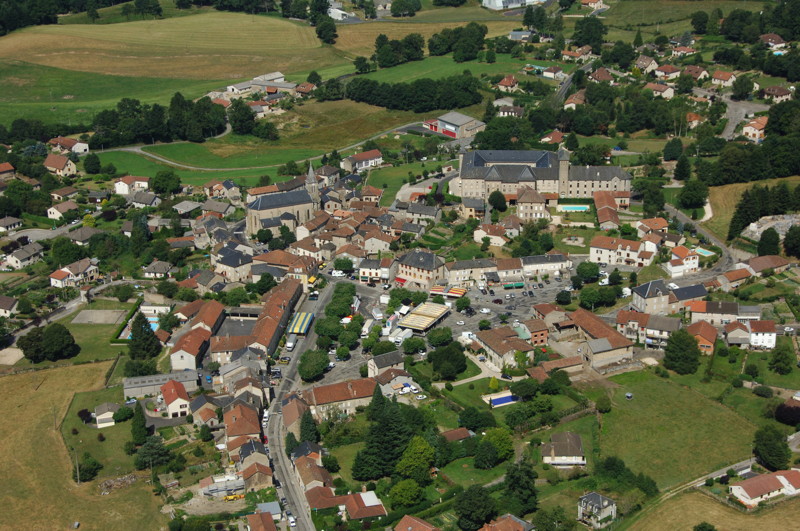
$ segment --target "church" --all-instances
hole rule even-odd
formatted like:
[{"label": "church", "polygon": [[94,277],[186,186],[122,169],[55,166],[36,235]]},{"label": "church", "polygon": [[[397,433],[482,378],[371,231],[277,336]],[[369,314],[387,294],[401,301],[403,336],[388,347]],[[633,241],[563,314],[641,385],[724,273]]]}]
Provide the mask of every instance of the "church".
[{"label": "church", "polygon": [[260,229],[270,229],[277,237],[281,225],[286,225],[293,231],[299,226],[312,219],[315,213],[320,207],[320,196],[317,179],[312,167],[310,163],[304,186],[285,191],[276,191],[259,195],[247,204],[246,215],[246,229],[248,235],[255,235]]},{"label": "church", "polygon": [[498,190],[511,200],[515,199],[521,188],[531,188],[548,197],[556,198],[584,198],[591,199],[596,191],[627,192],[631,191],[631,175],[618,166],[574,166],[570,164],[569,151],[562,149],[556,153],[548,151],[486,150],[471,151],[460,154],[460,174],[450,182],[449,192],[454,195],[471,198],[485,198],[494,191]]}]

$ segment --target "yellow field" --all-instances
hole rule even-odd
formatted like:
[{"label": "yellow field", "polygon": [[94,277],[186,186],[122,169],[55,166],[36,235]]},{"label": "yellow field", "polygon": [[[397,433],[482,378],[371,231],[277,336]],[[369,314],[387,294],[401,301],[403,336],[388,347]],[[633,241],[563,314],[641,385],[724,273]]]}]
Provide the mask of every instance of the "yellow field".
[{"label": "yellow field", "polygon": [[690,530],[696,525],[704,521],[708,522],[721,531],[784,530],[797,529],[800,518],[800,500],[794,500],[783,503],[772,509],[758,514],[748,515],[719,503],[700,493],[694,492],[672,498],[657,508],[649,512],[630,527],[630,531],[677,531]]},{"label": "yellow field", "polygon": [[724,241],[727,236],[730,222],[736,206],[745,190],[756,185],[772,187],[781,182],[786,182],[791,189],[800,182],[800,176],[792,176],[748,183],[739,183],[709,188],[709,197],[713,213],[713,217],[703,225]]},{"label": "yellow field", "polygon": [[[316,37],[314,28],[306,24],[277,18],[226,12],[210,12],[191,16],[158,20],[140,20],[115,24],[95,25],[56,25],[29,27],[0,39],[0,62],[24,58],[26,62],[71,70],[113,75],[214,80],[219,79],[238,79],[277,70],[287,73],[302,72],[338,65],[349,65],[356,55],[371,55],[376,37],[381,33],[397,39],[415,31],[427,38],[444,27],[460,26],[467,23],[370,23],[339,26],[339,38],[336,46],[323,46]],[[486,22],[490,35],[502,34],[520,24],[515,20]]]},{"label": "yellow field", "polygon": [[72,482],[70,460],[59,432],[53,425],[54,413],[58,422],[65,415],[73,392],[102,388],[104,376],[110,366],[110,362],[34,372],[0,379],[0,400],[4,406],[0,443],[0,453],[3,457],[0,471],[7,482],[3,495],[3,509],[0,513],[0,529],[8,530],[53,529],[68,529],[75,520],[81,523],[81,529],[94,530],[129,530],[158,529],[166,523],[166,518],[159,513],[158,500],[145,483],[138,483],[131,487],[101,497],[96,484],[92,482],[78,486]]}]

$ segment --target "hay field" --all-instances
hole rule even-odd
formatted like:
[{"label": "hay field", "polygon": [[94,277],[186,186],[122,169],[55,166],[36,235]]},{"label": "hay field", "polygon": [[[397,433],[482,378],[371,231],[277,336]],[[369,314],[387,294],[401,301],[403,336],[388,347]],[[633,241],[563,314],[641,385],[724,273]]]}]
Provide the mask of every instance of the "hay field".
[{"label": "hay field", "polygon": [[772,187],[781,182],[786,182],[791,190],[800,183],[800,176],[793,176],[789,177],[772,179],[747,183],[739,183],[709,188],[709,198],[714,216],[702,225],[724,241],[727,236],[730,222],[736,206],[745,190],[756,185]]},{"label": "hay field", "polygon": [[744,2],[737,0],[702,0],[698,1],[688,0],[622,0],[611,4],[611,8],[603,14],[607,24],[623,26],[631,26],[648,25],[689,19],[692,13],[699,11],[705,11],[709,13],[715,9],[721,9],[725,16],[735,9],[740,9],[750,11],[760,11],[766,3],[760,1]]},{"label": "hay field", "polygon": [[697,524],[706,521],[722,531],[783,530],[796,529],[800,520],[800,500],[794,500],[783,503],[772,509],[756,514],[747,515],[719,503],[700,493],[691,492],[670,499],[653,510],[647,511],[643,517],[638,519],[628,529],[632,531],[689,531]]},{"label": "hay field", "polygon": [[276,18],[224,12],[212,12],[193,16],[159,20],[144,20],[108,25],[52,25],[26,28],[0,40],[0,61],[24,58],[27,62],[70,70],[114,75],[215,80],[236,80],[275,70],[288,71],[308,70],[320,65],[344,61],[333,47],[322,47],[311,26]]},{"label": "hay field", "polygon": [[144,483],[100,497],[96,483],[89,483],[78,486],[72,482],[70,460],[60,434],[53,426],[53,417],[60,421],[65,414],[73,393],[102,387],[104,375],[112,363],[104,362],[36,372],[0,378],[0,397],[4,406],[0,443],[0,452],[4,456],[0,469],[6,481],[3,497],[3,509],[0,513],[0,529],[8,530],[53,529],[66,529],[75,521],[81,522],[81,529],[94,530],[128,530],[158,529],[166,523],[166,518],[159,513],[158,500]]}]

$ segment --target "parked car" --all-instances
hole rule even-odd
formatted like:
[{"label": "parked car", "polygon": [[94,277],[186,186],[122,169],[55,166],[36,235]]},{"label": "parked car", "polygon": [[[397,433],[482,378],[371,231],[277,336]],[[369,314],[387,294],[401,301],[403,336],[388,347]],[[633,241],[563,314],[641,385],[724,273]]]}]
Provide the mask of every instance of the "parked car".
[{"label": "parked car", "polygon": [[[503,303],[502,299],[495,299],[491,301],[495,304],[501,304]],[[484,312],[482,308],[481,313],[487,313],[489,312]]]},{"label": "parked car", "polygon": [[456,322],[457,325],[461,326],[465,325],[465,321],[461,320]]},{"label": "parked car", "polygon": [[[492,313],[490,312],[492,311],[487,308],[482,308],[480,311],[481,314],[487,314]],[[495,301],[497,304],[498,300],[500,304],[503,301],[500,301],[499,299]]]},{"label": "parked car", "polygon": [[374,282],[370,282],[366,285],[371,288],[375,288],[377,286]]},{"label": "parked car", "polygon": [[512,380],[512,377],[510,375],[506,374],[502,374],[501,377],[502,379],[511,380]]},{"label": "parked car", "polygon": [[418,394],[416,397],[417,400],[423,400],[427,398],[427,396],[422,394]]},{"label": "parked car", "polygon": [[543,289],[544,287],[544,286],[541,282],[537,284],[537,285],[539,289]]},{"label": "parked car", "polygon": [[549,284],[548,285],[550,284],[550,280],[548,279],[544,279],[545,284]]},{"label": "parked car", "polygon": [[489,295],[494,296],[495,294],[494,290],[493,289],[489,289]]}]

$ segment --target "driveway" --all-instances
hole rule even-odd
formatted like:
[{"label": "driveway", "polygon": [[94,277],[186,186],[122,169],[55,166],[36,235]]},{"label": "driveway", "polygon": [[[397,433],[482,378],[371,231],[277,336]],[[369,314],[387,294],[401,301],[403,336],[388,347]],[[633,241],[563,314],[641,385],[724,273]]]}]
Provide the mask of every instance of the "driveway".
[{"label": "driveway", "polygon": [[713,97],[721,98],[721,100],[727,104],[725,117],[728,121],[720,137],[730,140],[734,138],[736,127],[744,120],[747,115],[759,112],[763,112],[769,110],[769,105],[750,101],[735,101],[731,99],[729,95],[720,95],[707,89],[695,88],[693,91],[694,95],[708,98]]}]

